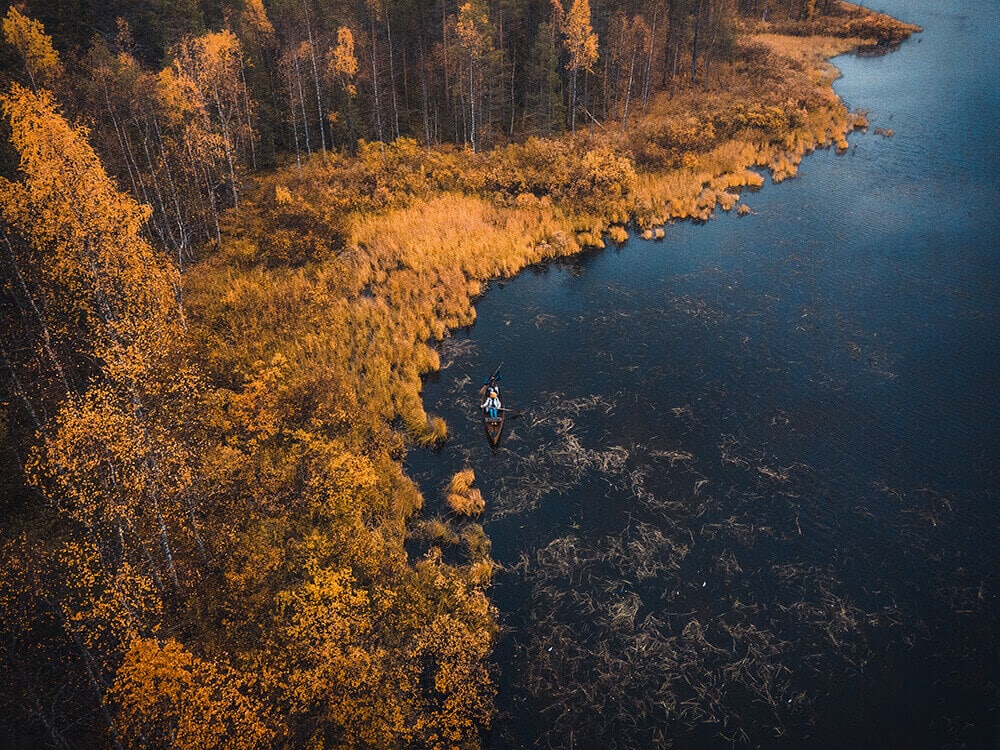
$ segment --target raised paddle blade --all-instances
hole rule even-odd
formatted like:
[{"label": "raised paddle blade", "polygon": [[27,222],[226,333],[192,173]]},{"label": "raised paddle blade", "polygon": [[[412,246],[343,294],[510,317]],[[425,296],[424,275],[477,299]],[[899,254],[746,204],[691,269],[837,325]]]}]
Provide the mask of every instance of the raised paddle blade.
[{"label": "raised paddle blade", "polygon": [[494,380],[498,378],[501,369],[503,365],[503,362],[501,362],[493,373],[483,384],[487,384]]},{"label": "raised paddle blade", "polygon": [[496,380],[497,380],[501,369],[503,365],[503,361],[500,364],[489,378],[485,380],[483,386],[479,389],[479,393],[480,397],[485,396],[488,386]]}]

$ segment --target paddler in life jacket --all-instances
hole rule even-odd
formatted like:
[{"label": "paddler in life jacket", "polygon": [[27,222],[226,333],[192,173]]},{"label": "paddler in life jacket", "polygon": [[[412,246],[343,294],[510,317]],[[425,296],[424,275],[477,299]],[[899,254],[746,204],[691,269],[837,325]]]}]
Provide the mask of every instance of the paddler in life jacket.
[{"label": "paddler in life jacket", "polygon": [[501,408],[501,404],[499,400],[498,391],[494,388],[490,388],[488,397],[481,407],[485,411],[486,411],[490,419],[497,419]]}]

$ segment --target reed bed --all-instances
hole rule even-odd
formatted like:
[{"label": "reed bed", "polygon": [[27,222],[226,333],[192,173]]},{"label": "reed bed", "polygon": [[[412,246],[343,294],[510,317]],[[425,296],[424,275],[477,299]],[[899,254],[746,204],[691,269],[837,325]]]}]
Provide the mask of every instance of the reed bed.
[{"label": "reed bed", "polygon": [[454,474],[449,483],[446,495],[446,502],[451,511],[457,515],[472,516],[481,514],[485,508],[485,501],[479,489],[471,487],[476,477],[472,468],[466,468]]}]

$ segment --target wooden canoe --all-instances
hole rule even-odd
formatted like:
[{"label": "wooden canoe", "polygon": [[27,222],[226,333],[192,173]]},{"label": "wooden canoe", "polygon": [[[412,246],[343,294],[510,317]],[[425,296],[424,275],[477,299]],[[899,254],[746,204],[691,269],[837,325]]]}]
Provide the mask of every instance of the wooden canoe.
[{"label": "wooden canoe", "polygon": [[[482,417],[485,431],[491,447],[495,449],[499,443],[503,429],[505,420],[505,411],[503,411],[503,394],[498,389],[498,399],[500,402],[501,408],[496,419],[491,419],[487,409],[482,409]],[[494,384],[492,379],[482,390],[486,393]]]},{"label": "wooden canoe", "polygon": [[497,448],[502,432],[504,424],[504,415],[501,411],[499,417],[495,419],[491,419],[484,412],[483,422],[491,447]]}]

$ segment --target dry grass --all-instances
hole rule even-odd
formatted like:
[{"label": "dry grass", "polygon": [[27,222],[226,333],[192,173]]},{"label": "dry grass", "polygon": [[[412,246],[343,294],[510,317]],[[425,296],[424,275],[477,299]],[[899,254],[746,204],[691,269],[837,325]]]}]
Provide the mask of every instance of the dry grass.
[{"label": "dry grass", "polygon": [[480,524],[470,523],[462,533],[461,537],[464,548],[469,559],[474,562],[490,561],[491,543]]},{"label": "dry grass", "polygon": [[447,489],[446,502],[449,508],[457,515],[473,516],[481,514],[485,508],[485,501],[480,491],[472,487],[475,477],[474,471],[469,467],[456,473],[450,481]]},{"label": "dry grass", "polygon": [[439,518],[430,518],[423,521],[419,524],[417,529],[419,536],[431,544],[440,547],[457,545],[461,540],[459,535],[446,520]]},{"label": "dry grass", "polygon": [[628,233],[623,226],[613,225],[608,228],[608,237],[614,244],[619,245],[625,243],[628,239]]},{"label": "dry grass", "polygon": [[757,33],[749,37],[750,41],[766,45],[772,53],[786,57],[804,65],[815,66],[831,76],[830,82],[836,78],[836,69],[826,61],[830,58],[852,51],[867,44],[867,40],[857,37],[837,37],[825,35],[796,36],[772,33]]},{"label": "dry grass", "polygon": [[475,474],[473,469],[466,468],[456,473],[455,473],[449,482],[448,488],[449,492],[456,494],[464,494],[471,488],[475,480]]}]

